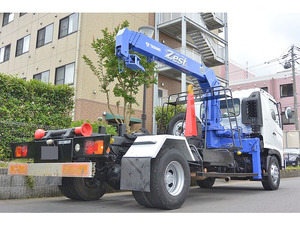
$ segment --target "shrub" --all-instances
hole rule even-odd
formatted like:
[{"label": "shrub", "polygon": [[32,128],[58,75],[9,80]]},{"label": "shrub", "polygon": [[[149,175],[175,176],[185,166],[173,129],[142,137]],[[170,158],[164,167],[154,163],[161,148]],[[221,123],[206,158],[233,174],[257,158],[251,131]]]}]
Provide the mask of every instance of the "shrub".
[{"label": "shrub", "polygon": [[[169,104],[168,110],[168,114],[167,111],[167,107],[157,106],[155,109],[155,118],[157,125],[158,129],[160,126],[161,122],[163,122],[162,126],[163,127],[167,127],[167,126],[171,119],[174,115],[180,112],[185,112],[186,110],[186,105],[179,105],[175,107],[176,106],[170,105]],[[162,119],[162,109],[163,111],[164,116]],[[176,112],[175,110],[176,108]],[[163,121],[162,120],[163,118]]]},{"label": "shrub", "polygon": [[35,80],[26,81],[17,77],[5,75],[0,72],[0,154],[0,160],[6,160],[11,158],[10,142],[28,141],[32,140],[36,129],[41,128],[48,130],[51,129],[65,128],[70,127],[72,119],[71,114],[74,103],[74,89],[66,85],[54,85]]},{"label": "shrub", "polygon": [[72,122],[72,126],[70,127],[79,127],[84,123],[86,122],[91,124],[92,128],[93,128],[93,132],[96,133],[98,132],[98,128],[99,126],[103,126],[106,127],[106,133],[109,134],[113,135],[117,135],[117,132],[115,127],[110,125],[108,125],[103,121],[96,121],[92,123],[89,121],[88,120],[84,122],[85,121],[81,120],[79,121],[74,121]]}]

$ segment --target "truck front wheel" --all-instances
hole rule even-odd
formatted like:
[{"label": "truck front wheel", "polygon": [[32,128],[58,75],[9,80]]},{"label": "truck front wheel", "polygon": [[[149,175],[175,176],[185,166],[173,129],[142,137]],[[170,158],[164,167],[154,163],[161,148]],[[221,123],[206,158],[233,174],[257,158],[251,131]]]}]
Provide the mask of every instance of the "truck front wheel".
[{"label": "truck front wheel", "polygon": [[151,167],[151,171],[150,188],[151,192],[144,192],[146,199],[150,200],[150,205],[154,207],[165,209],[176,209],[182,206],[189,192],[190,184],[190,171],[188,163],[185,157],[181,151],[176,149],[166,149],[161,152],[158,155],[153,161]]},{"label": "truck front wheel", "polygon": [[276,157],[275,156],[271,156],[267,168],[267,176],[263,178],[262,183],[263,186],[265,190],[276,190],[279,188],[280,180],[280,170],[279,163]]},{"label": "truck front wheel", "polygon": [[105,189],[102,184],[98,183],[94,179],[90,178],[81,178],[63,177],[62,180],[62,185],[59,186],[60,191],[61,189],[62,194],[71,199],[76,200],[88,201],[97,200],[101,198],[105,193]]}]

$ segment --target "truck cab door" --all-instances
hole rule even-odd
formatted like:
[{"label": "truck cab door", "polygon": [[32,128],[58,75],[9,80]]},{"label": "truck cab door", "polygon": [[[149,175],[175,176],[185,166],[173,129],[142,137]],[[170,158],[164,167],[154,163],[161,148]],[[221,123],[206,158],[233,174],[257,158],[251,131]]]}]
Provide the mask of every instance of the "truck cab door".
[{"label": "truck cab door", "polygon": [[276,102],[272,99],[268,97],[267,97],[262,101],[263,107],[264,119],[263,130],[262,134],[264,138],[264,147],[267,148],[271,149],[275,149],[281,152],[282,152],[283,144],[283,133],[281,127],[280,115],[278,109]]}]

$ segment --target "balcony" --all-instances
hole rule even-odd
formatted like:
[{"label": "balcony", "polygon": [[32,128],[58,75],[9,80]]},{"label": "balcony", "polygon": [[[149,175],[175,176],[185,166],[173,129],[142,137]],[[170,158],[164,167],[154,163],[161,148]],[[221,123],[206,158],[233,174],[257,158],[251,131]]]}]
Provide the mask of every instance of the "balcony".
[{"label": "balcony", "polygon": [[210,31],[212,29],[218,29],[218,33],[224,25],[223,13],[157,13],[158,18],[158,22],[157,27],[160,31],[166,34],[179,40],[181,40],[182,30],[182,21],[183,15],[186,22],[186,30],[187,36],[191,37],[194,45],[198,48],[199,52],[201,53],[204,64],[208,67],[212,67],[222,65],[225,63],[225,47],[226,41]]}]

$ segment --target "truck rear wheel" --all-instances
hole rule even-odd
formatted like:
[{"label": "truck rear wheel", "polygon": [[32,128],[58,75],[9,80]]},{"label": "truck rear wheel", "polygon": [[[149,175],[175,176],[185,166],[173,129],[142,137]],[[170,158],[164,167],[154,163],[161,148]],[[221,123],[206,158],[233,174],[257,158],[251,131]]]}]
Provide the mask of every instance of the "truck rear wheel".
[{"label": "truck rear wheel", "polygon": [[215,182],[215,179],[217,179],[213,177],[209,177],[204,180],[197,180],[197,184],[198,184],[200,188],[205,188],[207,189],[212,188]]},{"label": "truck rear wheel", "polygon": [[164,209],[176,209],[182,206],[189,192],[190,186],[190,171],[188,163],[183,153],[176,149],[166,149],[161,152],[158,155],[153,161],[151,167],[151,171],[150,188],[151,192],[144,192],[146,197],[149,201],[151,206]]},{"label": "truck rear wheel", "polygon": [[72,178],[64,177],[62,180],[62,185],[58,187],[64,195],[69,198],[75,200],[91,201],[100,199],[105,193],[105,189],[102,185],[97,183],[96,181],[91,178]]},{"label": "truck rear wheel", "polygon": [[138,191],[132,191],[132,193],[136,201],[141,205],[148,208],[152,208],[153,207],[152,203],[151,203],[146,195],[146,192]]},{"label": "truck rear wheel", "polygon": [[275,156],[271,156],[267,169],[267,177],[264,177],[262,181],[262,184],[265,190],[276,190],[279,188],[280,180],[280,170],[279,163],[276,157]]},{"label": "truck rear wheel", "polygon": [[63,177],[62,180],[62,184],[58,186],[58,187],[62,194],[66,197],[74,200],[78,200],[74,194],[71,189],[73,188],[70,185],[70,179],[73,179],[69,177]]}]

